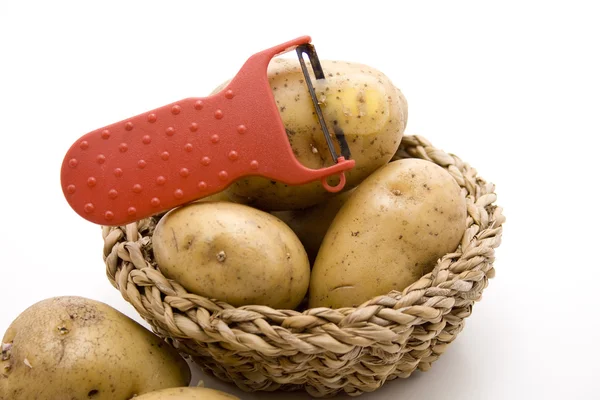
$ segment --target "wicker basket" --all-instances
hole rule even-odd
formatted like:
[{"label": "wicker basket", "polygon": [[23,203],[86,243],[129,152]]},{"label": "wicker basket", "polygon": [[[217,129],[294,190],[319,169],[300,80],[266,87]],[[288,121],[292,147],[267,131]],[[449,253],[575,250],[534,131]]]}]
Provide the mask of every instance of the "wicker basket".
[{"label": "wicker basket", "polygon": [[359,307],[338,309],[319,308],[302,311],[278,310],[263,306],[234,307],[225,303],[189,293],[180,285],[162,275],[152,257],[152,232],[161,215],[122,227],[103,227],[104,257],[110,282],[151,326],[157,334],[190,356],[206,372],[211,372],[222,380],[232,381],[244,391],[305,390],[314,397],[327,397],[343,391],[350,395],[373,391],[389,380],[408,377],[417,369],[427,371],[461,331],[467,318],[493,275],[494,250],[500,243],[504,219],[501,208],[495,205],[494,186],[478,177],[476,171],[457,157],[435,148],[424,138],[417,136],[405,136],[395,158],[420,158],[432,161],[447,169],[463,189],[468,204],[467,229],[457,250],[441,258],[432,272],[401,292],[394,292],[375,298]]}]

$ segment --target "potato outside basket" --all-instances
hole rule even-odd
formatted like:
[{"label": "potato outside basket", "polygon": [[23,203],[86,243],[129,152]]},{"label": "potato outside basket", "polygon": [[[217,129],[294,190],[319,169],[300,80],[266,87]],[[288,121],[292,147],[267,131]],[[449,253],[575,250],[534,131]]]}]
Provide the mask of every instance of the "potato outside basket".
[{"label": "potato outside basket", "polygon": [[405,136],[394,158],[419,158],[431,161],[445,168],[461,187],[467,202],[466,230],[457,250],[442,257],[432,271],[401,292],[395,291],[375,298],[356,308],[329,309],[318,308],[301,311],[273,309],[265,306],[234,307],[223,302],[188,293],[180,284],[163,276],[157,267],[152,254],[152,234],[160,215],[120,227],[103,227],[104,258],[110,282],[150,325],[155,333],[191,357],[206,372],[210,372],[222,380],[233,382],[244,391],[305,390],[313,397],[328,397],[342,391],[354,396],[373,391],[389,380],[408,377],[417,369],[426,372],[463,329],[465,318],[471,315],[474,303],[480,299],[489,279],[494,276],[494,249],[500,245],[504,218],[501,208],[494,204],[496,197],[494,185],[478,177],[475,170],[456,156],[435,148],[425,138],[418,136]]}]

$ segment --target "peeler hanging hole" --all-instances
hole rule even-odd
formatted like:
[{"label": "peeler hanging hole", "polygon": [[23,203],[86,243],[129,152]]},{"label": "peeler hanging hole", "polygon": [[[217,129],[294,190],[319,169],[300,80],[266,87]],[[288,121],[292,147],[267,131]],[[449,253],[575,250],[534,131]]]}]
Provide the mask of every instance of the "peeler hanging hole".
[{"label": "peeler hanging hole", "polygon": [[342,172],[338,174],[339,178],[339,181],[336,185],[332,186],[327,182],[327,176],[321,178],[321,182],[324,188],[328,191],[332,193],[336,193],[340,191],[344,188],[346,181],[345,173],[343,172]]}]

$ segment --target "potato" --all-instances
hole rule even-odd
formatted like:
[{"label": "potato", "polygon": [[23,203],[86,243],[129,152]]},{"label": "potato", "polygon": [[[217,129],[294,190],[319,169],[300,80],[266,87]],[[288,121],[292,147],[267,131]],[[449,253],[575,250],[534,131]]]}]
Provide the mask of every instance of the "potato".
[{"label": "potato", "polygon": [[173,388],[165,389],[146,394],[135,398],[135,400],[240,400],[239,398],[224,392],[212,389],[197,387],[186,387],[184,388]]},{"label": "potato", "polygon": [[310,268],[307,255],[299,239],[285,223],[272,215],[245,205],[223,202],[208,203],[193,203],[170,211],[159,220],[153,235],[153,248],[156,261],[163,274],[179,283],[192,293],[224,301],[234,306],[251,305],[265,305],[275,308],[291,309],[297,306],[306,294],[310,277]]},{"label": "potato", "polygon": [[[337,133],[343,133],[356,165],[352,170],[346,173],[346,189],[354,187],[375,170],[389,161],[398,148],[407,122],[407,102],[401,91],[381,72],[367,65],[340,61],[322,60],[321,64],[326,75],[325,83],[312,79],[330,133],[336,142]],[[293,151],[299,162],[310,168],[319,169],[333,164],[325,139],[318,121],[298,59],[276,58],[269,63],[268,72],[269,81]],[[304,208],[317,204],[332,196],[319,182],[290,186],[263,178],[253,176],[237,180],[226,190],[230,198],[263,210],[276,211]],[[225,83],[212,92],[217,92],[224,87]],[[336,177],[329,181],[336,184]]]},{"label": "potato", "polygon": [[340,209],[345,203],[354,189],[338,194],[337,195],[321,203],[305,209],[282,211],[273,211],[271,213],[286,223],[295,233],[302,243],[307,253],[310,264],[314,263],[316,257],[324,237],[331,223]]},{"label": "potato", "polygon": [[136,395],[164,388],[190,385],[191,374],[188,364],[172,347],[128,317],[104,303],[81,297],[65,296],[45,299],[29,307],[17,317],[7,330],[2,342],[2,371],[0,375],[0,399],[25,400],[57,400],[100,399],[124,400]]},{"label": "potato", "polygon": [[405,159],[392,162],[381,168],[361,183],[338,213],[326,234],[313,267],[310,285],[309,306],[338,308],[359,305],[377,296],[386,294],[392,290],[402,290],[433,269],[438,259],[445,254],[456,250],[466,228],[466,201],[460,187],[447,171],[434,163],[418,159]]}]

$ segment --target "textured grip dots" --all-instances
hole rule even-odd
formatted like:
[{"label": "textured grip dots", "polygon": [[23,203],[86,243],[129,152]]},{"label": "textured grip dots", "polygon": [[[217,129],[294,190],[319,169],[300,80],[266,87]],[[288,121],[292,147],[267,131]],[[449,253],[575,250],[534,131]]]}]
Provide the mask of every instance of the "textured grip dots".
[{"label": "textured grip dots", "polygon": [[[73,172],[65,176],[64,192],[73,206],[89,219],[102,224],[124,224],[220,191],[238,177],[250,171],[256,174],[259,169],[259,161],[267,165],[270,161],[262,161],[259,157],[271,157],[264,144],[258,148],[257,138],[250,134],[249,126],[254,126],[248,110],[249,105],[257,104],[254,99],[248,100],[242,91],[230,88],[212,97],[201,99],[185,99],[96,130],[79,139],[72,148],[66,160],[65,169]],[[275,131],[262,127],[266,132]]]}]

